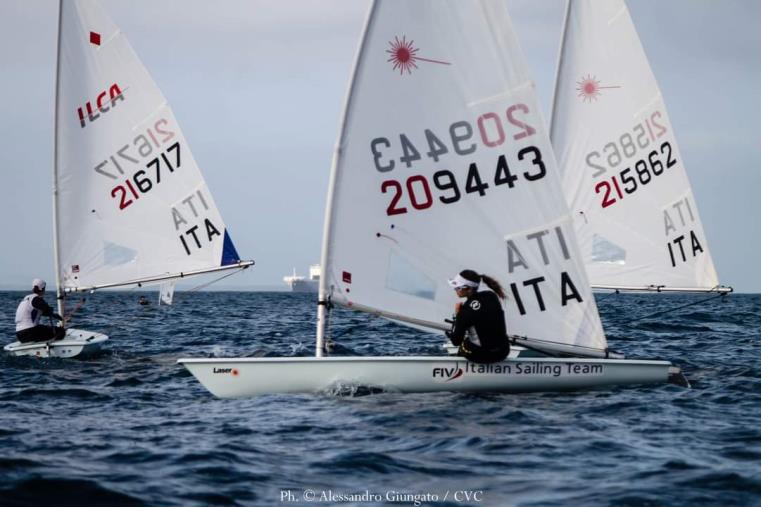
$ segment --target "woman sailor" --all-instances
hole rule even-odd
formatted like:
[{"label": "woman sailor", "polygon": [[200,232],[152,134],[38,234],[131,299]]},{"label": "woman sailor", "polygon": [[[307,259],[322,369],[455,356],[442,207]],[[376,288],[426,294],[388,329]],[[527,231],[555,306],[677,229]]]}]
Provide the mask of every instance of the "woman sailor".
[{"label": "woman sailor", "polygon": [[[446,333],[454,345],[459,347],[458,355],[463,356],[472,361],[480,363],[491,363],[504,360],[509,352],[509,343],[506,330],[504,313],[500,301],[505,299],[504,290],[498,282],[490,277],[471,270],[465,270],[449,281],[458,297],[467,299],[463,302],[458,302],[455,307],[455,320],[451,331]],[[481,280],[490,290],[478,291]]]}]

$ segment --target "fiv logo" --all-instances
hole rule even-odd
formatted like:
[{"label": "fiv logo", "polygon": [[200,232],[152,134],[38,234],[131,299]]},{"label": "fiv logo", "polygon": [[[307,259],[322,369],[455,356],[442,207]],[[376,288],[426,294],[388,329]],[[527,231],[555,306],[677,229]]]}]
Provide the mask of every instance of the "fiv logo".
[{"label": "fiv logo", "polygon": [[456,362],[455,365],[451,367],[434,367],[432,371],[432,378],[442,380],[446,382],[452,381],[461,377],[465,373]]}]

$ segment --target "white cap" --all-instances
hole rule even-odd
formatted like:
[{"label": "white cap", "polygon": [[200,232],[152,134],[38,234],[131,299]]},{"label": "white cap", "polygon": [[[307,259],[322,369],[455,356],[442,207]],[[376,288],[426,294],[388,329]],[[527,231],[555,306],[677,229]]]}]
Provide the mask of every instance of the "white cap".
[{"label": "white cap", "polygon": [[44,280],[37,278],[36,277],[33,281],[33,288],[37,288],[41,290],[45,290],[46,284]]},{"label": "white cap", "polygon": [[466,287],[477,288],[479,287],[479,283],[469,280],[465,278],[458,274],[452,279],[448,281],[449,285],[456,289]]}]

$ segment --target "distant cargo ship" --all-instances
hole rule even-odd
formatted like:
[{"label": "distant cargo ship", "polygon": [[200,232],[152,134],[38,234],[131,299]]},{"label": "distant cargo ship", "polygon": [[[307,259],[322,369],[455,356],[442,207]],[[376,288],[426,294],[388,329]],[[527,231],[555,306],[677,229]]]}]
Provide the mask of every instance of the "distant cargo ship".
[{"label": "distant cargo ship", "polygon": [[321,266],[318,264],[314,264],[309,267],[309,277],[300,276],[296,274],[296,270],[294,267],[292,276],[285,276],[283,279],[285,283],[289,286],[292,292],[318,292],[319,281],[321,274]]}]

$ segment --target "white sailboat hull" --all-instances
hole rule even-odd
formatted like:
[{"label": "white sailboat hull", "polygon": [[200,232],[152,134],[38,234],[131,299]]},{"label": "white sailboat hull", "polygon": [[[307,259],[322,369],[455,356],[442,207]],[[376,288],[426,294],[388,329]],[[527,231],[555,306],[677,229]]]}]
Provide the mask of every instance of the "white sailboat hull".
[{"label": "white sailboat hull", "polygon": [[510,393],[575,390],[602,386],[661,383],[668,381],[671,365],[669,361],[565,358],[510,358],[500,363],[483,365],[452,357],[337,357],[323,358],[309,357],[279,358],[190,358],[178,360],[214,395],[221,398],[239,398],[265,394],[330,392],[359,386],[395,392],[499,392]]},{"label": "white sailboat hull", "polygon": [[94,354],[100,350],[103,343],[109,339],[107,335],[100,333],[75,329],[67,329],[65,337],[61,340],[50,342],[41,342],[21,343],[16,341],[4,347],[4,351],[15,356],[31,356],[48,358],[51,357],[64,358],[83,357]]}]

